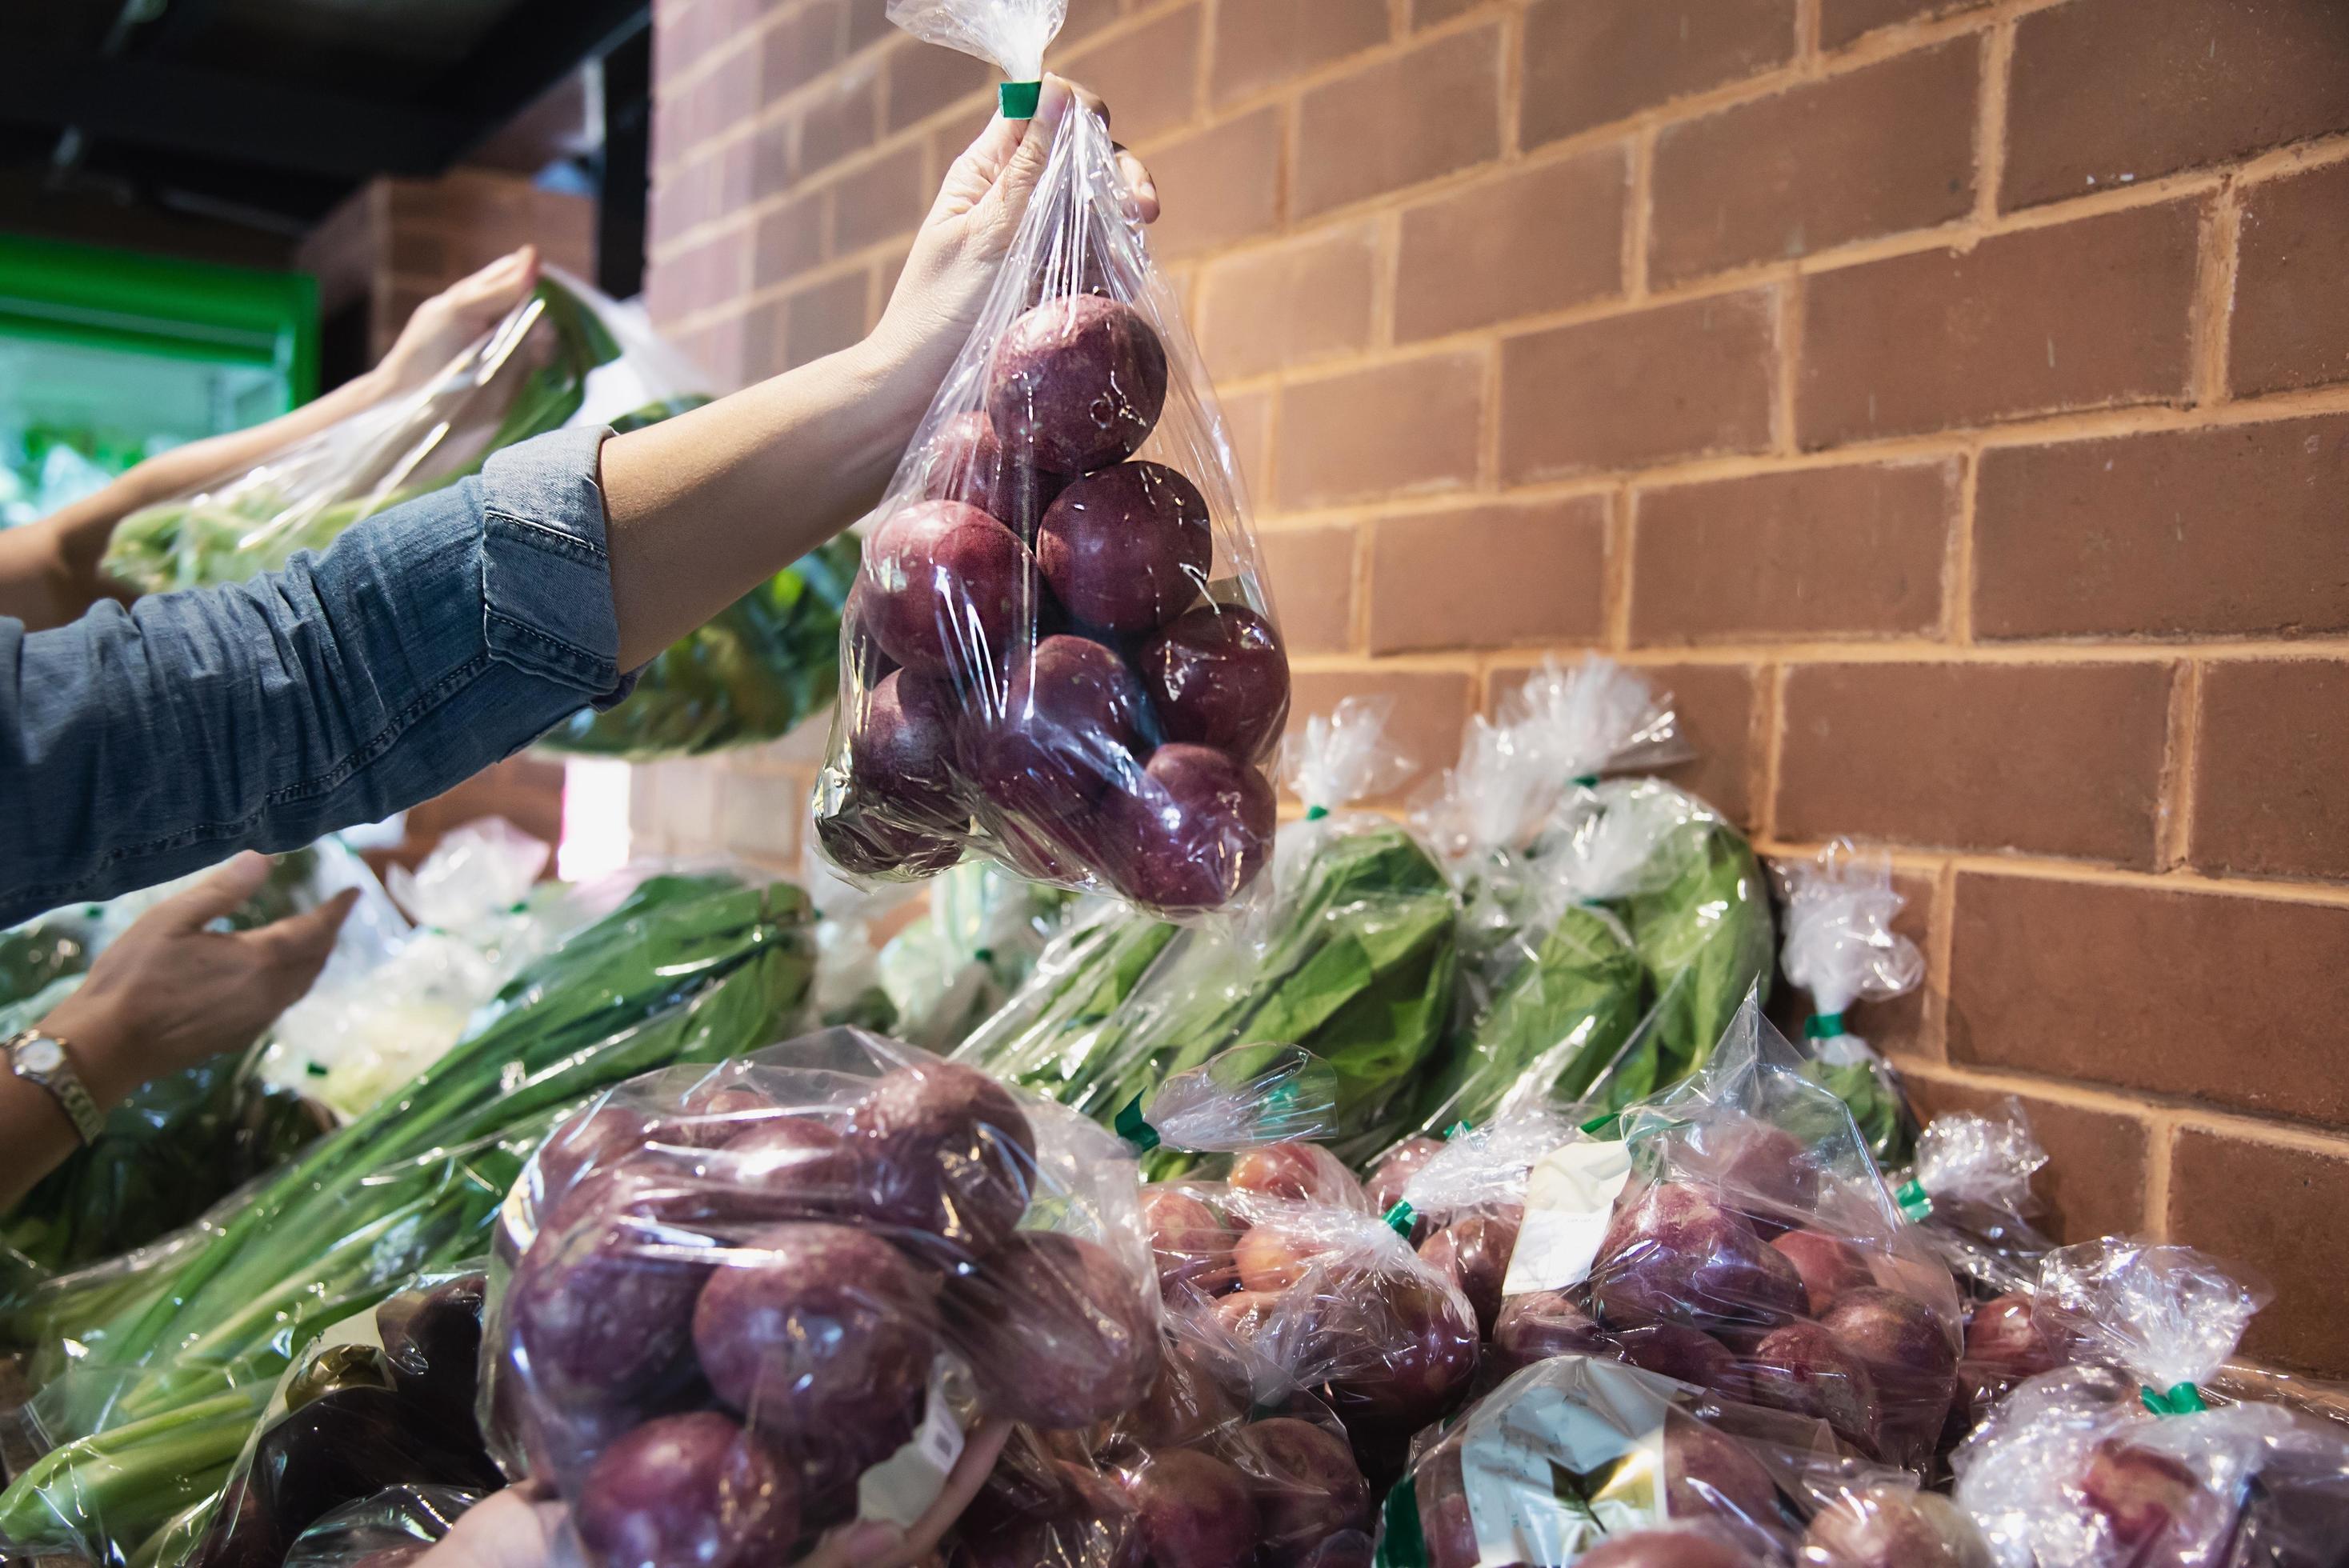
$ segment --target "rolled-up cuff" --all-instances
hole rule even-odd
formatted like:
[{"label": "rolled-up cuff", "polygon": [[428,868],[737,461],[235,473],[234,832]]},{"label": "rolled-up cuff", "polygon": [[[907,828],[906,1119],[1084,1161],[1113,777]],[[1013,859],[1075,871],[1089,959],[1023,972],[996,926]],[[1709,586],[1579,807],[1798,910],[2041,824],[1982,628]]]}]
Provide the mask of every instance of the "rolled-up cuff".
[{"label": "rolled-up cuff", "polygon": [[607,707],[626,696],[635,679],[617,669],[618,633],[607,551],[605,510],[598,481],[600,447],[612,431],[601,427],[554,432],[493,454],[478,480],[482,505],[481,575],[487,646],[493,658],[576,688],[600,707]]}]

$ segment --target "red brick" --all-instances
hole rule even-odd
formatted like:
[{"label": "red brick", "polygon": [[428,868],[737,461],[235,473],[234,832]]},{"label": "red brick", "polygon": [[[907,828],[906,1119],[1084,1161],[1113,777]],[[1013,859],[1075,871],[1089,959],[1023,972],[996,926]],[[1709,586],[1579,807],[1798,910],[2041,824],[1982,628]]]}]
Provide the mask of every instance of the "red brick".
[{"label": "red brick", "polygon": [[1225,0],[1218,11],[1211,73],[1212,91],[1218,104],[1239,99],[1386,41],[1390,32],[1384,6],[1363,0]]},{"label": "red brick", "polygon": [[2029,665],[1871,662],[1798,665],[1786,673],[1775,822],[1779,835],[1802,841],[1844,835],[1920,847],[2075,856],[2149,868],[2153,864],[2172,672],[2164,663]]},{"label": "red brick", "polygon": [[1220,401],[1227,437],[1240,480],[1252,507],[1262,508],[1270,499],[1270,419],[1274,397],[1269,389],[1220,396]]},{"label": "red brick", "polygon": [[1201,10],[1191,5],[1084,49],[1052,67],[1098,94],[1110,108],[1115,135],[1122,140],[1140,142],[1190,123],[1196,116],[1197,60],[1200,45]]},{"label": "red brick", "polygon": [[1802,444],[1810,448],[2079,408],[2183,398],[2189,368],[2189,314],[2196,273],[2200,202],[2177,202],[1991,238],[1969,253],[1938,250],[1819,273],[1807,278],[1797,420]]},{"label": "red brick", "polygon": [[2325,0],[2072,0],[2017,19],[2007,111],[2007,156],[2000,200],[2011,209],[2225,160],[2304,138],[2349,128],[2349,10]]},{"label": "red brick", "polygon": [[832,253],[843,256],[916,229],[927,208],[932,194],[926,180],[923,149],[908,145],[843,178],[833,190]]},{"label": "red brick", "polygon": [[823,204],[820,197],[796,197],[761,215],[757,223],[753,243],[752,288],[761,289],[796,276],[820,263],[823,251]]},{"label": "red brick", "polygon": [[1580,471],[1636,467],[1708,453],[1762,449],[1770,442],[1774,290],[1760,290],[1658,307],[1503,340],[1500,467],[1506,482],[1521,483]]},{"label": "red brick", "polygon": [[767,33],[763,46],[762,98],[770,103],[816,78],[844,57],[847,27],[844,0],[820,0],[815,4],[788,15]]},{"label": "red brick", "polygon": [[1499,155],[1500,31],[1496,25],[1441,37],[1308,91],[1299,103],[1299,162],[1290,206],[1297,216],[1306,217],[1428,181],[1490,160]]},{"label": "red brick", "polygon": [[1982,636],[2283,635],[2349,630],[2349,532],[2342,528],[2341,498],[2349,483],[2349,416],[2332,417],[1986,451],[1982,456],[1975,528],[1975,630]]},{"label": "red brick", "polygon": [[762,105],[760,88],[761,55],[759,49],[747,44],[736,46],[688,90],[688,136],[693,144],[713,139],[750,118]]},{"label": "red brick", "polygon": [[1635,643],[1711,642],[1830,635],[1897,635],[1930,633],[1941,622],[1941,577],[1958,498],[1958,464],[1948,462],[1814,469],[1644,490],[1636,497],[1630,630]]},{"label": "red brick", "polygon": [[1965,872],[1959,876],[1951,971],[1950,1053],[1954,1061],[2189,1098],[2250,1112],[2338,1123],[2349,1121],[2349,1078],[2321,1065],[2349,1006],[2349,907]]},{"label": "red brick", "polygon": [[2020,1104],[2033,1134],[2050,1159],[2032,1181],[2033,1194],[2047,1210],[2038,1222],[2044,1231],[2060,1243],[2077,1243],[2113,1234],[2137,1233],[2145,1231],[2149,1134],[2145,1122],[2127,1113],[2009,1091],[1968,1079],[1935,1073],[1903,1072],[1903,1084],[1920,1116],[1927,1119],[1953,1111],[1999,1116],[2011,1099]]},{"label": "red brick", "polygon": [[1483,4],[1487,0],[1412,0],[1411,21],[1414,28],[1432,26],[1465,14]]},{"label": "red brick", "polygon": [[1064,47],[1073,45],[1116,20],[1122,13],[1121,0],[1071,0],[1067,18],[1056,41],[1056,46]]},{"label": "red brick", "polygon": [[2349,161],[2249,188],[2241,212],[2235,299],[2230,325],[2230,385],[2238,397],[2349,380]]},{"label": "red brick", "polygon": [[1279,223],[1285,156],[1282,110],[1275,105],[1151,150],[1149,162],[1162,201],[1163,216],[1152,232],[1151,248],[1161,259],[1173,260],[1232,244],[1274,230]]},{"label": "red brick", "polygon": [[1357,696],[1391,698],[1393,707],[1385,733],[1408,764],[1411,773],[1387,799],[1401,799],[1414,783],[1434,769],[1450,765],[1457,756],[1462,731],[1472,706],[1473,678],[1464,673],[1397,669],[1373,666],[1338,671],[1300,669],[1294,676],[1288,734],[1301,733],[1309,716],[1331,714],[1341,698]]},{"label": "red brick", "polygon": [[993,65],[956,49],[911,41],[889,51],[886,56],[887,108],[886,130],[893,134],[977,95],[992,92],[1000,75]]},{"label": "red brick", "polygon": [[2252,1320],[2240,1348],[2248,1359],[2336,1378],[2349,1373],[2349,1345],[2340,1333],[2340,1259],[2349,1242],[2349,1145],[2299,1147],[2190,1125],[2178,1129],[2173,1145],[2165,1239],[2193,1246],[2250,1271],[2275,1295]]},{"label": "red brick", "polygon": [[1358,225],[1216,262],[1206,268],[1201,289],[1198,338],[1209,368],[1218,379],[1237,379],[1362,349],[1371,343],[1378,245],[1374,228]]},{"label": "red brick", "polygon": [[713,387],[724,393],[744,385],[749,377],[746,364],[747,319],[741,314],[726,317],[698,331],[688,341],[687,353],[689,363],[707,373]]},{"label": "red brick", "polygon": [[796,129],[791,121],[783,119],[755,129],[748,139],[751,161],[750,200],[756,202],[790,191],[796,183]]},{"label": "red brick", "polygon": [[2349,880],[2349,663],[2334,660],[2260,660],[2208,664],[2202,671],[2190,848],[2193,863],[2210,872]]},{"label": "red brick", "polygon": [[886,18],[886,0],[849,0],[847,46],[853,53],[885,39],[903,36]]},{"label": "red brick", "polygon": [[1969,36],[1662,129],[1656,143],[1650,262],[1652,278],[1662,284],[1741,265],[1790,258],[1870,236],[1934,226],[1967,215],[1973,204],[1975,103],[1982,44]]},{"label": "red brick", "polygon": [[743,316],[740,351],[740,382],[750,384],[781,373],[786,367],[784,346],[787,319],[787,304],[779,299],[752,308]]},{"label": "red brick", "polygon": [[1382,518],[1371,530],[1370,651],[1375,653],[1596,642],[1601,634],[1608,499],[1593,497]]},{"label": "red brick", "polygon": [[814,89],[800,115],[794,170],[801,179],[817,173],[874,144],[879,104],[880,80],[868,63],[827,78]]},{"label": "red brick", "polygon": [[862,269],[811,285],[786,297],[783,357],[784,368],[795,368],[849,346],[864,336],[869,277]]},{"label": "red brick", "polygon": [[1396,288],[1395,334],[1402,341],[1429,337],[1561,308],[1619,292],[1622,286],[1622,228],[1629,181],[1626,149],[1612,146],[1516,173],[1403,210]]},{"label": "red brick", "polygon": [[1259,536],[1264,570],[1272,588],[1284,639],[1291,654],[1340,654],[1351,648],[1357,531],[1350,525],[1271,531]]},{"label": "red brick", "polygon": [[1522,145],[1531,148],[1621,119],[1672,98],[1753,76],[1792,59],[1795,40],[1795,0],[1533,0],[1525,19],[1525,67],[1520,119]]},{"label": "red brick", "polygon": [[1284,386],[1280,397],[1275,492],[1283,510],[1294,510],[1366,498],[1464,487],[1475,480],[1483,415],[1485,357],[1481,352],[1462,352],[1413,359]]},{"label": "red brick", "polygon": [[749,227],[741,226],[721,232],[652,266],[647,280],[649,311],[657,321],[670,322],[739,299],[744,291],[748,273]]},{"label": "red brick", "polygon": [[1867,32],[1899,22],[1929,18],[1964,11],[1987,4],[1989,0],[1822,0],[1820,27],[1822,46],[1833,49],[1851,41]]}]

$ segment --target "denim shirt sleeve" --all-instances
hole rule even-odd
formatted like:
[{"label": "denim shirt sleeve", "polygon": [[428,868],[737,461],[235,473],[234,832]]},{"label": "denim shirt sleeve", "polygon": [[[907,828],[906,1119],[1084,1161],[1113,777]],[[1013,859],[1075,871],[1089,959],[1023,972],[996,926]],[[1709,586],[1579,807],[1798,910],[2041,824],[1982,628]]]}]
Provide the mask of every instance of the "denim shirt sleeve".
[{"label": "denim shirt sleeve", "polygon": [[27,634],[20,623],[0,617],[0,926],[57,904],[140,888],[208,865],[243,847],[277,852],[426,800],[526,746],[586,704],[608,705],[625,695],[597,474],[602,429],[557,432],[492,456],[480,476],[355,525],[321,555],[299,554],[282,571],[242,584],[150,596],[128,607],[105,603],[66,627]]}]

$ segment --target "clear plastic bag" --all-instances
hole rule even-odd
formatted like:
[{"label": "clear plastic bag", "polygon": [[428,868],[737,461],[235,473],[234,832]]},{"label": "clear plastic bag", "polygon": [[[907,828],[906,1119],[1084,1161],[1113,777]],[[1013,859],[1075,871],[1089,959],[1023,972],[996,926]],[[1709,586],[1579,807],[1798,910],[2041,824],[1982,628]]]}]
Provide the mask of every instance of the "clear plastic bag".
[{"label": "clear plastic bag", "polygon": [[2021,1102],[2009,1096],[1994,1114],[1948,1111],[1933,1119],[1918,1136],[1913,1161],[1896,1189],[1903,1208],[1950,1262],[1953,1270],[1981,1295],[2000,1295],[2032,1289],[2043,1259],[2056,1245],[2033,1222],[2044,1211],[2031,1188],[2033,1177],[2050,1159],[2034,1137]]},{"label": "clear plastic bag", "polygon": [[[104,562],[109,574],[143,593],[241,581],[282,568],[299,551],[322,551],[354,523],[475,475],[493,452],[558,428],[639,428],[709,401],[708,380],[654,335],[640,314],[552,269],[531,296],[427,385],[292,444],[241,474],[132,514],[116,529]],[[543,742],[557,750],[640,758],[687,754],[777,738],[828,701],[837,682],[838,623],[859,559],[854,540],[842,538],[784,571],[651,661],[628,700],[605,712],[583,711]]]},{"label": "clear plastic bag", "polygon": [[[820,841],[837,864],[860,876],[930,877],[974,849],[1034,879],[1119,895],[1161,913],[1192,913],[1231,905],[1254,883],[1271,851],[1277,801],[1265,770],[1288,708],[1289,675],[1222,418],[1171,289],[1151,262],[1102,120],[1074,108],[1061,120],[1048,165],[979,323],[940,390],[883,502],[842,634],[840,707],[816,797]],[[1027,0],[924,0],[890,12],[916,35],[1031,74],[1061,8]]]},{"label": "clear plastic bag", "polygon": [[373,1308],[330,1328],[289,1367],[186,1561],[195,1568],[279,1568],[302,1534],[328,1516],[396,1487],[451,1488],[476,1496],[502,1483],[474,1421],[486,1275],[471,1271],[419,1277]]},{"label": "clear plastic bag", "polygon": [[[1330,716],[1315,716],[1288,749],[1288,772],[1307,813],[1279,830],[1269,902],[1260,920],[1238,928],[1180,928],[1111,916],[1071,967],[1046,959],[1025,994],[974,1033],[955,1057],[1110,1120],[1148,1090],[1236,1046],[1271,1042],[1292,1045],[1329,1066],[1339,1080],[1333,1149],[1347,1161],[1365,1160],[1400,1134],[1420,1077],[1444,1037],[1455,971],[1456,903],[1440,869],[1414,835],[1385,818],[1346,807],[1377,793],[1406,767],[1386,737],[1387,706],[1350,698]],[[1178,1162],[1161,1158],[1152,1173],[1171,1174]]]},{"label": "clear plastic bag", "polygon": [[1907,1160],[1916,1135],[1916,1119],[1888,1063],[1847,1026],[1846,1014],[1859,1001],[1884,1001],[1915,989],[1924,977],[1924,958],[1913,942],[1891,928],[1906,901],[1893,887],[1889,856],[1858,852],[1848,841],[1837,841],[1809,861],[1780,862],[1776,869],[1785,901],[1784,966],[1787,980],[1811,993],[1814,1011],[1805,1028],[1805,1045],[1818,1078],[1846,1101],[1879,1161],[1889,1165]]},{"label": "clear plastic bag", "polygon": [[281,1372],[326,1326],[380,1300],[408,1277],[486,1251],[499,1205],[535,1147],[571,1110],[612,1085],[671,1063],[723,1061],[769,1041],[796,1020],[809,988],[808,910],[798,890],[729,868],[646,868],[582,896],[610,911],[516,975],[477,1016],[465,1041],[375,1111],[315,1143],[300,1161],[229,1201],[126,1273],[52,1280],[26,1310],[72,1352],[69,1367],[44,1387],[25,1413],[47,1453],[0,1493],[0,1534],[23,1545],[74,1551],[99,1563],[128,1563],[171,1531],[174,1514],[208,1507],[261,1417]]},{"label": "clear plastic bag", "polygon": [[949,1052],[1007,1002],[1031,973],[1047,944],[1066,925],[1076,900],[1065,892],[1023,879],[989,862],[966,862],[926,884],[929,901],[923,915],[888,940],[876,956],[876,977],[895,1017],[893,1035],[929,1050]]},{"label": "clear plastic bag", "polygon": [[388,1489],[367,1499],[343,1506],[324,1516],[298,1537],[284,1559],[284,1568],[401,1568],[447,1536],[458,1519],[481,1500],[481,1494],[461,1489],[432,1486],[405,1486]]},{"label": "clear plastic bag", "polygon": [[1958,1501],[1973,1515],[2007,1568],[2158,1568],[2337,1563],[2349,1511],[2349,1441],[2338,1428],[2265,1404],[2209,1405],[2203,1396],[2265,1295],[2192,1249],[2109,1239],[2051,1253],[2042,1269],[2037,1302],[2050,1328],[2082,1361],[2028,1379],[2004,1397],[1952,1457]]},{"label": "clear plastic bag", "polygon": [[[1074,1113],[882,1037],[835,1027],[709,1070],[678,1069],[629,1083],[569,1119],[542,1148],[505,1205],[490,1329],[492,1442],[507,1470],[556,1484],[590,1562],[746,1561],[752,1547],[788,1562],[794,1543],[858,1516],[909,1526],[936,1498],[975,1419],[996,1416],[1051,1431],[1105,1421],[1138,1402],[1158,1370],[1159,1305],[1137,1216],[1138,1178],[1113,1137]],[[726,1477],[757,1479],[759,1504],[729,1515],[678,1501],[722,1494]]]}]

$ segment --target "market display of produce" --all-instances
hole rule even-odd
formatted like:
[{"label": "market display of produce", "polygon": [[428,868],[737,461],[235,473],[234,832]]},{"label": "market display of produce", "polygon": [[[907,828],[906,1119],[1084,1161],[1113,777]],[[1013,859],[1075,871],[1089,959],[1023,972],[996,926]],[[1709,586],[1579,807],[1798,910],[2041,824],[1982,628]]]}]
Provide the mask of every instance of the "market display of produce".
[{"label": "market display of produce", "polygon": [[[285,566],[299,551],[322,551],[357,522],[475,475],[494,452],[557,429],[607,425],[620,432],[646,427],[709,401],[706,379],[631,314],[578,280],[550,271],[527,300],[423,388],[364,411],[274,454],[247,471],[130,515],[114,531],[104,563],[109,575],[140,593],[244,581]],[[691,754],[778,738],[828,702],[836,685],[840,619],[859,560],[855,539],[843,536],[788,568],[661,654],[642,670],[630,697],[605,712],[585,711],[540,743],[556,751],[645,758]]]},{"label": "market display of produce", "polygon": [[[1167,915],[1217,910],[1242,898],[1271,854],[1277,800],[1264,769],[1288,711],[1289,673],[1219,410],[1171,288],[1153,264],[1133,220],[1106,124],[1083,112],[1068,114],[982,317],[935,399],[877,513],[842,634],[840,706],[815,801],[821,843],[843,872],[874,878],[924,879],[977,851],[1035,880],[1115,894]],[[1062,18],[1057,7],[968,0],[894,6],[893,17],[918,36],[977,55],[1030,82]]]}]

